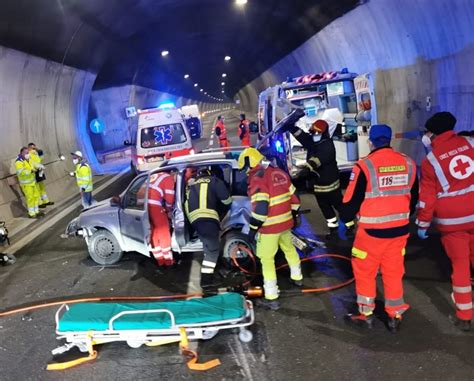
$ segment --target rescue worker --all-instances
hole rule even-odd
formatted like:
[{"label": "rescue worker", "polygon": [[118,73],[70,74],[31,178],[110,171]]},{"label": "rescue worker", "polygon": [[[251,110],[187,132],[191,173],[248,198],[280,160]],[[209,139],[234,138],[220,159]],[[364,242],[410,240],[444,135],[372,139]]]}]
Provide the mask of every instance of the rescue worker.
[{"label": "rescue worker", "polygon": [[92,172],[90,167],[85,160],[81,151],[76,151],[71,154],[73,163],[75,166],[75,172],[70,172],[70,176],[76,177],[76,183],[80,190],[82,205],[84,209],[89,207],[95,204],[96,202],[92,195],[93,185],[92,176]]},{"label": "rescue worker", "polygon": [[[8,236],[8,231],[5,225],[5,221],[0,221],[0,246],[3,246],[6,242],[9,246],[10,242]],[[15,263],[16,262],[16,258],[12,255],[11,255],[4,253],[0,253],[0,264],[4,266],[11,265]]]},{"label": "rescue worker", "polygon": [[249,147],[251,145],[250,138],[250,130],[249,125],[250,123],[246,118],[245,114],[240,114],[240,120],[238,129],[239,137],[241,141],[241,146]]},{"label": "rescue worker", "polygon": [[214,277],[214,272],[219,258],[220,240],[220,221],[230,208],[232,201],[231,194],[224,181],[212,175],[208,167],[198,168],[197,174],[195,179],[188,182],[187,193],[185,208],[188,219],[203,244],[204,256],[201,266],[201,289],[206,290],[215,287],[217,283]]},{"label": "rescue worker", "polygon": [[222,148],[228,148],[229,144],[227,138],[226,128],[224,123],[225,119],[223,116],[219,115],[217,119],[217,122],[215,126],[215,131],[216,135],[218,138],[219,142],[219,146]]},{"label": "rescue worker", "polygon": [[402,280],[404,273],[404,262],[405,248],[409,232],[409,213],[415,211],[418,192],[418,183],[416,175],[416,167],[412,159],[393,150],[390,146],[392,131],[388,125],[373,125],[369,132],[370,154],[356,163],[353,169],[340,213],[339,234],[341,239],[347,239],[345,222],[354,220],[355,215],[359,216],[358,227],[352,249],[352,265],[354,274],[359,314],[346,315],[347,321],[358,326],[372,328],[375,321],[374,314],[376,291],[376,277],[380,268],[384,287],[385,309],[388,316],[388,329],[395,334],[399,329],[402,315],[410,306],[404,302]]},{"label": "rescue worker", "polygon": [[281,169],[270,166],[268,162],[264,162],[264,157],[256,148],[246,148],[240,155],[238,161],[238,169],[248,171],[248,192],[252,205],[252,212],[249,225],[250,229],[249,238],[252,243],[256,240],[256,255],[261,260],[264,286],[265,299],[260,302],[263,306],[273,310],[279,309],[280,305],[278,301],[279,293],[274,258],[279,248],[282,250],[289,265],[291,282],[298,287],[303,286],[303,278],[301,270],[300,258],[292,242],[291,230],[295,224],[300,206],[300,202],[295,192],[295,188],[287,174]]},{"label": "rescue worker", "polygon": [[440,112],[433,115],[425,124],[426,135],[432,141],[432,150],[422,163],[420,194],[416,224],[418,225],[418,235],[422,240],[427,238],[427,230],[434,221],[441,234],[441,241],[453,268],[452,276],[453,298],[456,309],[456,314],[449,317],[452,323],[463,331],[470,331],[473,312],[471,277],[471,266],[474,266],[474,138],[456,135],[453,130],[457,120],[450,112]]},{"label": "rescue worker", "polygon": [[150,241],[152,250],[152,254],[159,266],[172,266],[174,262],[171,246],[170,220],[171,218],[175,200],[175,180],[173,175],[165,172],[160,172],[155,174],[151,175],[148,191],[148,205],[149,215],[152,232]]},{"label": "rescue worker", "polygon": [[[307,151],[307,161],[306,166],[309,171],[315,197],[318,204],[326,220],[329,231],[327,238],[331,238],[333,234],[337,233],[338,223],[338,218],[335,211],[339,211],[342,205],[342,195],[340,187],[339,171],[336,159],[336,152],[334,143],[329,134],[329,126],[327,122],[323,120],[317,120],[312,125],[308,133],[293,125],[288,129]],[[349,229],[353,229],[354,221],[348,221],[346,225]]]},{"label": "rescue worker", "polygon": [[15,167],[20,187],[25,197],[29,218],[36,218],[42,214],[39,210],[39,196],[36,181],[35,169],[30,159],[30,155],[27,147],[22,147],[19,155],[15,162]]},{"label": "rescue worker", "polygon": [[50,202],[46,192],[45,186],[44,182],[46,179],[44,172],[45,167],[43,164],[43,160],[44,156],[42,150],[38,150],[35,143],[29,143],[28,148],[30,156],[30,161],[35,169],[36,182],[38,191],[40,198],[40,202],[39,207],[44,208],[49,205],[53,205],[55,202]]}]

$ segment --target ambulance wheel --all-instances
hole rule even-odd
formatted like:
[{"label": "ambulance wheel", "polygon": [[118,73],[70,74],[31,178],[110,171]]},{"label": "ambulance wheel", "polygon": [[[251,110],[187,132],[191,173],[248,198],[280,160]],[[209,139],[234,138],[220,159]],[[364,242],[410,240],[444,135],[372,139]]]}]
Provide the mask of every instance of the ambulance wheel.
[{"label": "ambulance wheel", "polygon": [[[222,256],[226,263],[231,267],[235,266],[235,261],[236,261],[240,267],[251,270],[252,265],[252,261],[248,254],[244,249],[249,249],[253,253],[255,253],[255,249],[253,245],[249,243],[248,236],[244,234],[239,231],[230,231],[224,235],[223,255]],[[235,256],[235,260],[232,259],[233,254]]]},{"label": "ambulance wheel", "polygon": [[95,231],[88,241],[88,250],[91,257],[97,264],[104,265],[111,265],[119,262],[122,257],[123,253],[121,249],[119,244],[113,234],[106,230],[101,230]]},{"label": "ambulance wheel", "polygon": [[246,329],[241,329],[239,333],[239,340],[244,343],[248,343],[252,341],[253,339],[253,334],[250,330]]}]

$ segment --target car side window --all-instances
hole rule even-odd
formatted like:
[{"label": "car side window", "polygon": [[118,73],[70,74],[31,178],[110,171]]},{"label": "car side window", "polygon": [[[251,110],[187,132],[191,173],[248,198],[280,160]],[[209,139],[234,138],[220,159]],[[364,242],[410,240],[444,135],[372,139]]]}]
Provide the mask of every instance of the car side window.
[{"label": "car side window", "polygon": [[232,195],[239,196],[247,196],[247,175],[244,171],[240,171],[234,168],[233,172],[232,193]]},{"label": "car side window", "polygon": [[129,188],[126,193],[123,208],[129,209],[144,210],[146,194],[147,176],[142,177],[137,179]]}]

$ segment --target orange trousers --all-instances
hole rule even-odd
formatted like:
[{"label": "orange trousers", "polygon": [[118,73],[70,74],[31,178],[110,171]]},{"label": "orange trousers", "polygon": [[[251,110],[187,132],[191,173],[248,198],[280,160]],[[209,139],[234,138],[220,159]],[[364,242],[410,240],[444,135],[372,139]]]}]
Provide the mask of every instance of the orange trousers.
[{"label": "orange trousers", "polygon": [[219,144],[221,148],[229,148],[229,143],[227,139],[228,138],[220,139],[219,137]]},{"label": "orange trousers", "polygon": [[453,268],[452,277],[453,296],[456,307],[456,315],[459,319],[466,320],[472,320],[473,314],[473,308],[472,289],[470,277],[471,277],[471,266],[474,266],[474,230],[469,230],[465,231],[461,231],[442,233],[441,237],[441,241],[450,260]]},{"label": "orange trousers", "polygon": [[165,208],[157,206],[149,205],[149,215],[152,232],[151,233],[151,240],[152,253],[157,262],[161,266],[171,266],[174,262],[171,247],[170,223]]},{"label": "orange trousers", "polygon": [[408,309],[409,305],[404,302],[402,280],[404,273],[404,257],[406,244],[408,235],[392,238],[378,238],[370,236],[364,229],[359,227],[357,232],[352,250],[352,265],[355,278],[357,298],[360,313],[368,315],[372,313],[375,307],[376,287],[376,277],[379,270],[381,270],[384,289],[385,305],[385,310],[390,317],[400,315]]}]

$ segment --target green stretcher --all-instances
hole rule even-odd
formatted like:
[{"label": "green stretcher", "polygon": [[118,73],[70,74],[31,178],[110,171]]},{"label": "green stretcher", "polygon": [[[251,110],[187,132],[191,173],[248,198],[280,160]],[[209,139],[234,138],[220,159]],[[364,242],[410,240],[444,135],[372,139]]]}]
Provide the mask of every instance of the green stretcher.
[{"label": "green stretcher", "polygon": [[239,339],[244,342],[251,342],[253,334],[246,328],[254,323],[254,314],[252,302],[245,299],[242,295],[235,293],[224,293],[209,297],[175,301],[119,303],[113,302],[87,302],[68,305],[62,305],[56,313],[56,327],[57,339],[66,339],[66,344],[53,350],[53,356],[66,352],[73,347],[78,347],[81,352],[89,352],[92,357],[92,349],[93,345],[119,341],[123,341],[133,348],[137,348],[143,345],[153,346],[186,340],[212,339],[221,329],[239,328]]}]

